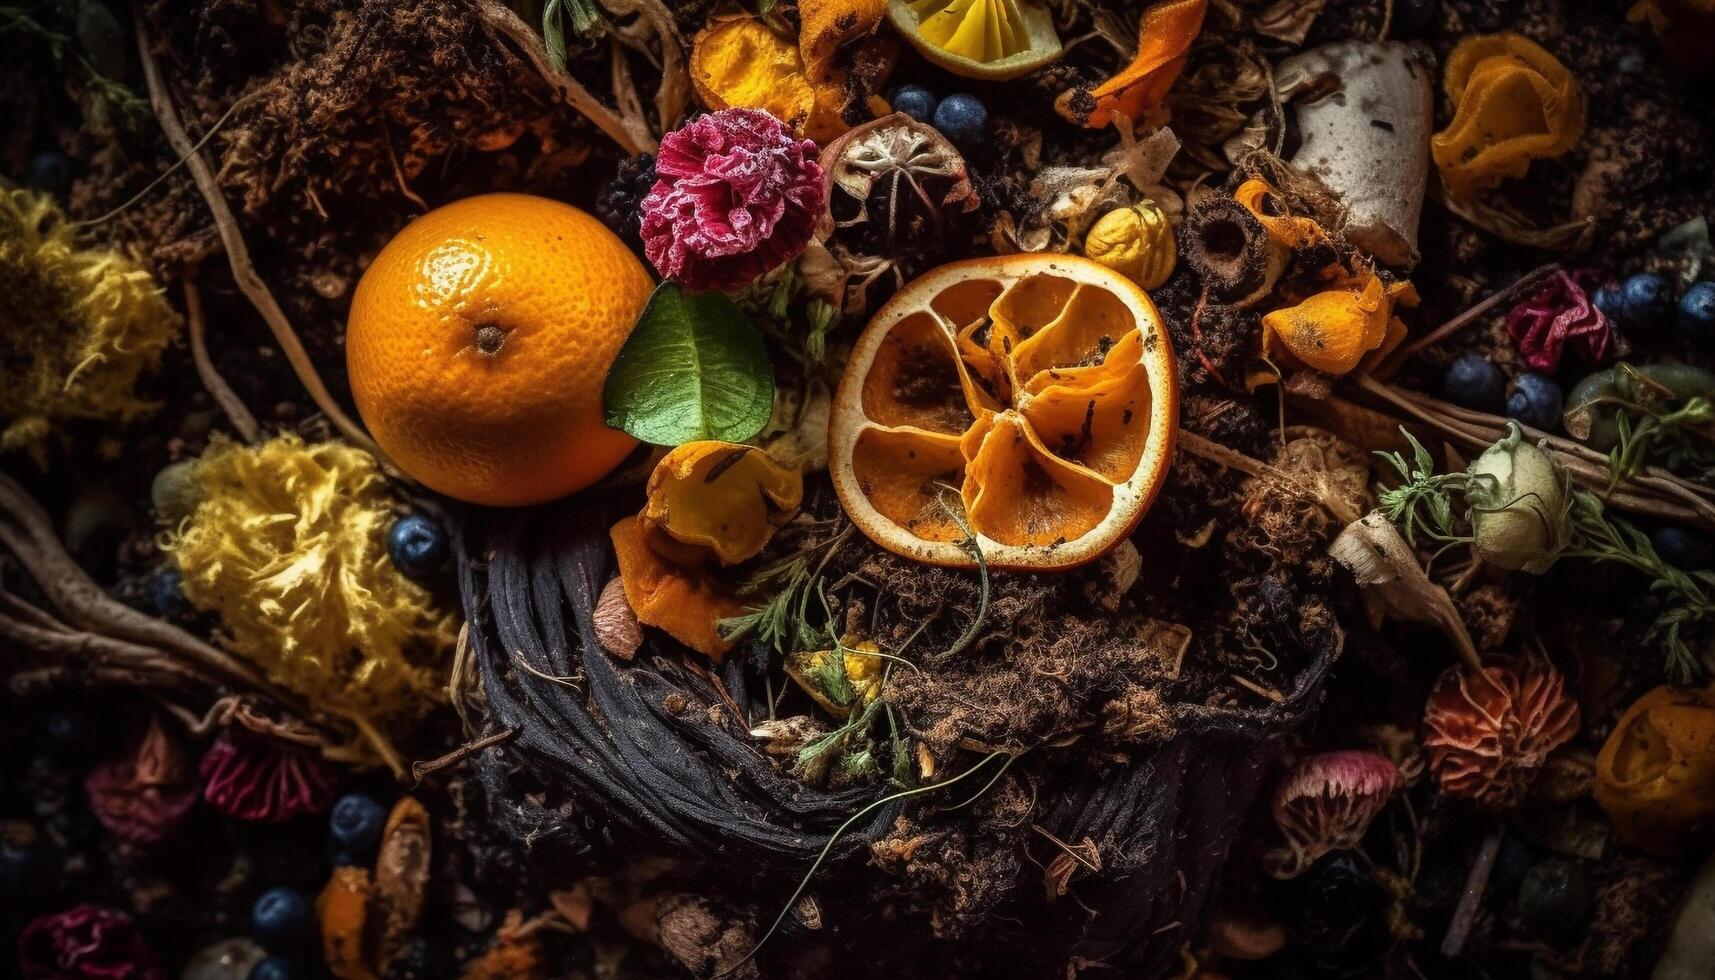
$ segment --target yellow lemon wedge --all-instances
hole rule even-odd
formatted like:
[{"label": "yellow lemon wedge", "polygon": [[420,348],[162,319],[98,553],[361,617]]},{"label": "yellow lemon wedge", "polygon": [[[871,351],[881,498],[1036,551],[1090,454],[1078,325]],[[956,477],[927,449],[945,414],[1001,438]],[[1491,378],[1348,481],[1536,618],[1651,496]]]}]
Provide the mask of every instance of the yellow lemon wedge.
[{"label": "yellow lemon wedge", "polygon": [[1063,50],[1048,7],[1034,0],[890,0],[888,11],[891,22],[925,58],[955,74],[965,77],[998,80],[1009,79],[1028,73],[1057,59]]}]

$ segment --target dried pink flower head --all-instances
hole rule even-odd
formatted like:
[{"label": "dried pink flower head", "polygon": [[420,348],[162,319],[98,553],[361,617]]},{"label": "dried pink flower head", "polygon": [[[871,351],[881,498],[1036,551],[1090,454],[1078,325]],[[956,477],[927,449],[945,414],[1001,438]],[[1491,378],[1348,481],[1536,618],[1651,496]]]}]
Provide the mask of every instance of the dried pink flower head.
[{"label": "dried pink flower head", "polygon": [[1526,365],[1537,372],[1553,373],[1558,367],[1564,349],[1569,346],[1584,360],[1599,365],[1612,355],[1614,344],[1614,332],[1610,321],[1594,303],[1588,290],[1596,284],[1596,275],[1587,270],[1572,274],[1557,269],[1532,296],[1508,313],[1505,324]]},{"label": "dried pink flower head", "polygon": [[1397,779],[1397,769],[1388,758],[1371,750],[1346,750],[1317,754],[1299,761],[1278,784],[1272,802],[1272,813],[1288,847],[1273,870],[1278,877],[1294,877],[1328,852],[1356,846],[1391,795]]},{"label": "dried pink flower head", "polygon": [[823,211],[825,190],[814,142],[795,138],[773,115],[753,109],[727,109],[699,117],[663,138],[656,161],[657,182],[642,203],[641,231],[647,257],[662,275],[693,291],[727,290],[741,287],[800,252],[808,242]]},{"label": "dried pink flower head", "polygon": [[115,836],[130,843],[148,844],[160,841],[175,829],[196,801],[197,792],[189,762],[181,745],[162,728],[158,716],[151,715],[147,728],[135,746],[122,757],[99,764],[85,779],[85,790],[96,818]]},{"label": "dried pink flower head", "polygon": [[26,924],[18,939],[18,957],[23,980],[165,980],[166,974],[158,955],[125,913],[92,905],[80,905],[58,913],[39,917]]},{"label": "dried pink flower head", "polygon": [[1517,805],[1551,752],[1576,734],[1580,717],[1579,707],[1566,693],[1562,675],[1542,658],[1530,657],[1483,667],[1479,673],[1455,666],[1442,674],[1431,691],[1424,718],[1423,747],[1443,791],[1497,810]]},{"label": "dried pink flower head", "polygon": [[238,819],[261,822],[282,822],[298,816],[323,812],[332,801],[336,781],[328,767],[308,753],[259,737],[229,730],[221,734],[203,757],[199,767],[205,800],[223,812]]}]

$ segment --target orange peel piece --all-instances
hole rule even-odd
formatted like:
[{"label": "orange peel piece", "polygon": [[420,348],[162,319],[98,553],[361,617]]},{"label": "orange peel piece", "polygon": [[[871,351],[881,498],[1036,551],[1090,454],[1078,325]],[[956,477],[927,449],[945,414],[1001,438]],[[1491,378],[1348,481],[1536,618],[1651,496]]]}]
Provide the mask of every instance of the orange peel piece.
[{"label": "orange peel piece", "polygon": [[1296,305],[1268,313],[1263,318],[1262,354],[1271,360],[1299,364],[1330,375],[1341,376],[1385,356],[1405,338],[1405,327],[1392,313],[1396,301],[1406,306],[1415,303],[1415,291],[1407,281],[1385,286],[1373,272],[1365,271],[1359,276],[1330,289],[1312,295]]},{"label": "orange peel piece", "polygon": [[1292,250],[1327,243],[1330,239],[1318,221],[1306,216],[1294,216],[1285,207],[1277,190],[1268,182],[1260,178],[1252,178],[1245,181],[1233,194],[1235,200],[1257,217],[1272,241],[1279,245]]},{"label": "orange peel piece", "polygon": [[1505,179],[1523,177],[1534,160],[1561,156],[1576,143],[1584,127],[1584,100],[1574,75],[1549,52],[1520,34],[1506,33],[1473,36],[1461,42],[1448,57],[1444,79],[1445,92],[1456,108],[1450,125],[1431,139],[1431,151],[1449,198],[1460,202],[1499,185]]},{"label": "orange peel piece", "polygon": [[699,100],[710,110],[733,108],[761,109],[772,114],[799,134],[823,144],[833,140],[849,128],[839,114],[843,98],[843,80],[837,77],[816,81],[809,75],[798,44],[756,16],[745,15],[715,19],[694,38],[688,71]]},{"label": "orange peel piece", "polygon": [[719,621],[744,614],[746,604],[723,589],[717,580],[698,569],[682,566],[662,556],[652,545],[641,517],[629,516],[616,523],[610,532],[626,597],[641,623],[660,629],[687,646],[719,662],[734,644],[720,636]]},{"label": "orange peel piece", "polygon": [[723,565],[733,565],[757,555],[802,501],[803,481],[798,469],[780,464],[761,448],[708,439],[677,446],[655,466],[647,485],[647,502],[640,517],[645,528],[666,534],[681,544],[705,550]]},{"label": "orange peel piece", "polygon": [[799,0],[798,9],[800,21],[799,48],[807,76],[812,80],[824,82],[837,80],[841,75],[835,66],[835,55],[840,48],[872,33],[878,28],[887,11],[887,0]]},{"label": "orange peel piece", "polygon": [[1108,126],[1116,112],[1133,121],[1140,120],[1148,110],[1162,102],[1186,65],[1190,48],[1200,32],[1208,8],[1208,0],[1168,0],[1145,11],[1140,21],[1138,51],[1132,62],[1124,69],[1091,91],[1073,90],[1063,93],[1056,101],[1056,110],[1069,121],[1098,129]]},{"label": "orange peel piece", "polygon": [[1146,293],[1123,274],[1089,259],[1057,254],[1028,254],[953,262],[905,286],[870,322],[854,347],[830,411],[830,475],[843,506],[861,530],[886,549],[931,564],[974,566],[971,542],[993,567],[1043,570],[1071,567],[1098,557],[1125,538],[1152,502],[1170,463],[1177,416],[1176,368],[1165,327]]},{"label": "orange peel piece", "polygon": [[368,964],[365,952],[365,937],[373,885],[369,869],[353,866],[339,866],[334,869],[316,902],[325,965],[330,973],[339,980],[375,980],[375,974]]},{"label": "orange peel piece", "polygon": [[1624,713],[1597,756],[1595,797],[1623,839],[1640,849],[1663,856],[1675,856],[1715,835],[1715,690],[1659,687],[1647,693]]}]

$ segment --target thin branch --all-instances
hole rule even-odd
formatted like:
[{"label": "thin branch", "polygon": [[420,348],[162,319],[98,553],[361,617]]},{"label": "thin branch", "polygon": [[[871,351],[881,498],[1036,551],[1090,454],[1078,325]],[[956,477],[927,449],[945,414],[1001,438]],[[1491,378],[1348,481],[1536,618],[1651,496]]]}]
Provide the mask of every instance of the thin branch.
[{"label": "thin branch", "polygon": [[255,268],[235,218],[220,189],[217,178],[184,129],[154,54],[142,9],[140,5],[134,9],[134,23],[142,66],[152,105],[170,145],[184,160],[211,212],[235,280],[268,325],[278,345],[316,405],[345,438],[391,468],[391,463],[360,425],[347,416],[327,388],[286,315]]},{"label": "thin branch", "polygon": [[1181,428],[1176,437],[1177,445],[1187,452],[1228,469],[1236,470],[1255,478],[1271,481],[1305,499],[1320,505],[1335,519],[1344,525],[1359,519],[1361,515],[1345,501],[1317,492],[1314,488],[1307,486],[1286,471]]},{"label": "thin branch", "polygon": [[411,766],[411,773],[415,784],[420,784],[428,776],[456,766],[487,748],[508,741],[517,735],[520,730],[517,726],[476,739],[432,760],[414,762]]},{"label": "thin branch", "polygon": [[192,354],[196,369],[204,387],[245,442],[256,443],[260,437],[260,425],[237,394],[219,373],[208,353],[206,339],[206,324],[200,294],[193,275],[186,275],[183,285]]},{"label": "thin branch", "polygon": [[1513,299],[1526,290],[1534,287],[1561,268],[1557,263],[1551,263],[1532,270],[1512,283],[1468,308],[1421,337],[1405,345],[1388,357],[1375,373],[1378,378],[1387,379],[1410,357],[1459,332],[1500,305]]}]

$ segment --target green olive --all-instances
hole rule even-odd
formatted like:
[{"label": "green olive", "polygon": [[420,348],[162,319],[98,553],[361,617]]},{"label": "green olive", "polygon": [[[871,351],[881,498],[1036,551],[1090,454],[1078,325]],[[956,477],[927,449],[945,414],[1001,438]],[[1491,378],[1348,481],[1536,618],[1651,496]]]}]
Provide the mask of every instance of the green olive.
[{"label": "green olive", "polygon": [[[1610,368],[1590,374],[1573,386],[1567,398],[1563,421],[1568,432],[1597,451],[1608,452],[1618,444],[1619,434],[1616,405],[1601,400],[1619,396],[1615,381],[1615,372],[1620,368]],[[1715,373],[1685,364],[1648,364],[1629,367],[1647,381],[1669,390],[1674,401],[1682,401],[1695,397],[1715,397]]]}]

